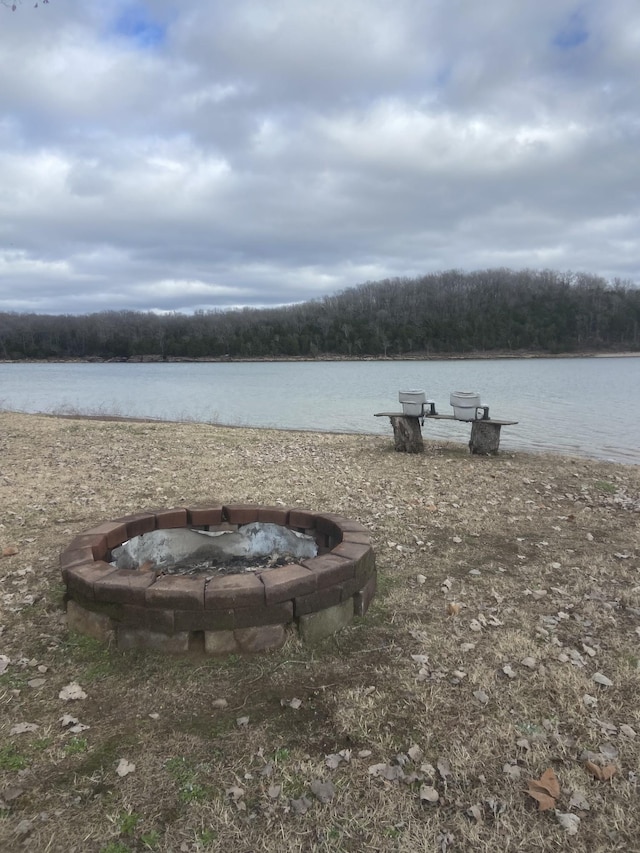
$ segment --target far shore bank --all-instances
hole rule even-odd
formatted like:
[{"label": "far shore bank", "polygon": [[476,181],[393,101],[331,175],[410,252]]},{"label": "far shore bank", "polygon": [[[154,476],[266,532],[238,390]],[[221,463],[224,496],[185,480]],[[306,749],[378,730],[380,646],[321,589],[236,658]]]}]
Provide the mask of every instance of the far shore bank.
[{"label": "far shore bank", "polygon": [[315,357],[307,356],[237,357],[228,356],[195,358],[154,354],[107,358],[96,357],[47,359],[0,359],[0,364],[90,364],[121,363],[125,364],[158,363],[262,363],[375,362],[485,360],[552,359],[593,358],[631,358],[640,357],[640,351],[602,352],[581,351],[568,353],[555,353],[526,351],[510,352],[499,351],[493,352],[454,353],[442,354],[418,353],[387,356],[354,356],[323,354]]}]

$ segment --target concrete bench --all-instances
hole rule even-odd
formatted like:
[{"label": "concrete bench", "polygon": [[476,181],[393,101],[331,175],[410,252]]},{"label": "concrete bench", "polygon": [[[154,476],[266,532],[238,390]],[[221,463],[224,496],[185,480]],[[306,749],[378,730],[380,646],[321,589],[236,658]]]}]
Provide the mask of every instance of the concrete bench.
[{"label": "concrete bench", "polygon": [[485,418],[468,421],[457,419],[452,415],[446,415],[434,413],[427,413],[420,416],[411,416],[396,412],[375,413],[375,417],[389,417],[394,433],[395,450],[399,452],[418,453],[423,452],[424,447],[421,429],[421,424],[428,420],[445,420],[471,424],[471,437],[469,443],[469,449],[472,454],[490,455],[498,452],[499,448],[501,427],[519,423],[514,421]]}]

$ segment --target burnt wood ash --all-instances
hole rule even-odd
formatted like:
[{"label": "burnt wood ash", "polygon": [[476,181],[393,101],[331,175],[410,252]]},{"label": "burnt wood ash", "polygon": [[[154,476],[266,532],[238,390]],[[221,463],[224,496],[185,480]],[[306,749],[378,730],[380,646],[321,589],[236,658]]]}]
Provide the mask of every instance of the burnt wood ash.
[{"label": "burnt wood ash", "polygon": [[250,572],[264,571],[269,569],[296,563],[300,559],[291,554],[275,554],[260,556],[240,556],[217,560],[213,558],[201,559],[185,559],[168,566],[163,566],[158,574],[165,575],[193,575],[206,574],[212,577]]}]

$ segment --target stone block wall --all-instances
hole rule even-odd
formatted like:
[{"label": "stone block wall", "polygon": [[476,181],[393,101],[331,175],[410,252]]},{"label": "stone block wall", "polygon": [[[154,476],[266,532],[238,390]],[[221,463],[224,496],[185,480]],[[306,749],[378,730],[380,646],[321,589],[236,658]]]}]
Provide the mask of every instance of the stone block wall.
[{"label": "stone block wall", "polygon": [[[279,647],[285,642],[287,629],[297,630],[303,642],[316,642],[349,624],[355,614],[363,617],[375,593],[376,571],[374,554],[367,529],[360,523],[334,514],[248,504],[227,504],[150,510],[105,522],[76,536],[60,556],[60,567],[67,590],[67,615],[69,627],[104,641],[115,641],[120,649],[145,648],[171,653],[198,651],[210,654],[251,653]],[[247,573],[226,575],[209,579],[202,575],[162,574],[152,568],[119,569],[110,564],[112,550],[128,540],[156,530],[185,527],[204,530],[234,530],[254,522],[277,524],[315,537],[319,555],[290,565]]]}]

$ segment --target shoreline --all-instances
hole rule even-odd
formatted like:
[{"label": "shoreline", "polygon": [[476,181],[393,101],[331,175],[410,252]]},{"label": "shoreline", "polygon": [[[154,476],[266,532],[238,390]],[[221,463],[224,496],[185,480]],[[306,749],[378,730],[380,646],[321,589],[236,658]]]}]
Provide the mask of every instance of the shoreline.
[{"label": "shoreline", "polygon": [[[376,432],[361,432],[295,427],[271,426],[267,427],[250,425],[245,423],[228,423],[213,421],[200,421],[193,419],[171,420],[172,419],[99,413],[61,412],[26,412],[0,408],[0,415],[6,414],[54,419],[129,424],[148,424],[182,426],[206,426],[223,430],[246,430],[269,431],[333,437],[355,437],[385,439],[387,434]],[[495,458],[520,454],[536,457],[549,456],[570,460],[599,462],[606,464],[640,468],[640,463],[630,460],[585,454],[569,453],[559,448],[508,448],[500,450]],[[466,448],[466,442],[437,438],[426,435],[424,439],[425,443],[425,453],[427,453],[429,444],[448,446],[453,449]],[[388,437],[391,445],[393,437],[390,431]]]},{"label": "shoreline", "polygon": [[640,352],[630,351],[613,352],[609,351],[585,351],[566,353],[544,353],[528,351],[512,352],[497,351],[488,352],[434,354],[420,353],[389,356],[347,356],[327,354],[315,357],[298,356],[248,357],[233,357],[229,356],[192,358],[179,356],[171,356],[165,357],[159,354],[151,354],[138,356],[106,358],[97,357],[48,359],[0,359],[0,364],[105,364],[116,363],[127,364],[226,363],[299,363],[369,362],[438,361],[511,360],[534,359],[616,358],[640,358]]}]

